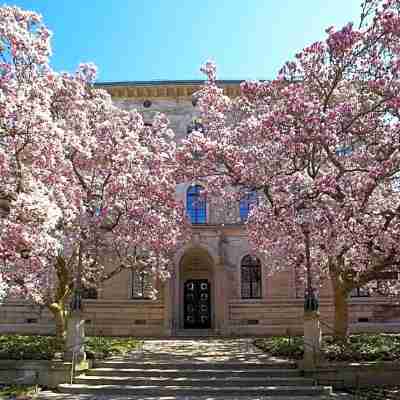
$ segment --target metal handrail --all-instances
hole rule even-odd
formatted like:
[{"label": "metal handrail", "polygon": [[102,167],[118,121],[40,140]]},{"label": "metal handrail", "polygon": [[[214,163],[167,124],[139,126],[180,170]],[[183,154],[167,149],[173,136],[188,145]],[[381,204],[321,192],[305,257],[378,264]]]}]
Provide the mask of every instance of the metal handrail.
[{"label": "metal handrail", "polygon": [[73,381],[76,370],[76,360],[77,362],[76,356],[76,352],[75,350],[78,346],[78,348],[82,345],[83,345],[87,342],[86,337],[84,340],[67,347],[64,348],[64,352],[66,352],[71,349],[73,350],[72,353],[71,367],[70,374],[70,384],[73,384]]},{"label": "metal handrail", "polygon": [[324,321],[325,320],[320,319],[319,320],[321,324],[322,325],[328,328],[329,328],[330,331],[334,334],[340,333],[339,332],[339,331],[335,329],[335,328]]}]

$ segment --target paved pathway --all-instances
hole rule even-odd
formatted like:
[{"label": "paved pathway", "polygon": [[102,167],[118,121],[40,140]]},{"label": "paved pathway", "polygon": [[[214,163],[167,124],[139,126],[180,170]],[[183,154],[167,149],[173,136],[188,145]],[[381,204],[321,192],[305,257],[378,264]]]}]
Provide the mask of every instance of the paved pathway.
[{"label": "paved pathway", "polygon": [[228,362],[253,363],[261,363],[266,362],[283,363],[288,361],[286,360],[268,356],[253,345],[253,339],[212,339],[156,340],[148,340],[144,342],[143,348],[136,352],[132,353],[123,359],[133,359],[148,362],[165,363],[174,362],[203,362],[224,363]]}]

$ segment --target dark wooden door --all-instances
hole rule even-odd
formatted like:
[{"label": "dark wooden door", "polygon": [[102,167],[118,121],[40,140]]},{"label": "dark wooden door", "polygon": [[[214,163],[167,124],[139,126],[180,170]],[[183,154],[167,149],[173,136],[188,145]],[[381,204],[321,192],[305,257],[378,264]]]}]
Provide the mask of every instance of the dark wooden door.
[{"label": "dark wooden door", "polygon": [[210,284],[208,280],[198,279],[200,280],[189,280],[185,282],[184,291],[184,328],[193,329],[207,329],[211,327],[211,313],[210,290]]}]

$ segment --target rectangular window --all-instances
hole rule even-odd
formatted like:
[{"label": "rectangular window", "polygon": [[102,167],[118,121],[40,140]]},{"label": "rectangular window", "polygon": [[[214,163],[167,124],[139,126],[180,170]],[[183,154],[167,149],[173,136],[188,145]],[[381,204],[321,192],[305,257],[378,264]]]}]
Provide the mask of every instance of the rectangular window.
[{"label": "rectangular window", "polygon": [[397,172],[392,176],[391,181],[392,190],[396,192],[400,192],[400,172]]},{"label": "rectangular window", "polygon": [[152,291],[152,276],[144,271],[136,270],[132,270],[132,299],[151,299]]},{"label": "rectangular window", "polygon": [[[388,295],[389,291],[389,287],[390,282],[397,281],[399,277],[398,271],[388,270],[386,271],[381,271],[376,275],[377,279],[374,282],[374,287],[373,291],[375,291],[379,294],[384,296]],[[356,288],[351,291],[350,296],[353,297],[369,297],[370,293],[367,288],[362,287]]]},{"label": "rectangular window", "polygon": [[350,292],[350,296],[353,297],[369,297],[370,295],[369,291],[367,289],[360,287],[362,288],[355,288]]},{"label": "rectangular window", "polygon": [[354,149],[353,145],[344,145],[337,148],[336,148],[335,152],[337,156],[342,157],[350,155],[354,150]]},{"label": "rectangular window", "polygon": [[240,199],[239,205],[239,209],[240,217],[241,222],[245,222],[247,220],[251,207],[252,207],[258,204],[257,192],[255,191],[251,191],[247,193]]},{"label": "rectangular window", "polygon": [[390,293],[390,286],[393,282],[398,280],[399,276],[398,271],[388,270],[387,271],[383,271],[378,274],[378,277],[376,281],[376,289],[378,294],[384,296],[388,296]]},{"label": "rectangular window", "polygon": [[96,299],[98,298],[98,294],[96,288],[92,287],[84,287],[82,293],[82,298],[85,299]]},{"label": "rectangular window", "polygon": [[252,266],[241,266],[241,295],[243,299],[258,299],[262,297],[261,286],[261,267],[257,265]]},{"label": "rectangular window", "polygon": [[206,224],[206,201],[205,197],[201,193],[203,189],[200,185],[195,185],[190,187],[187,191],[187,213],[190,219],[192,224]]}]

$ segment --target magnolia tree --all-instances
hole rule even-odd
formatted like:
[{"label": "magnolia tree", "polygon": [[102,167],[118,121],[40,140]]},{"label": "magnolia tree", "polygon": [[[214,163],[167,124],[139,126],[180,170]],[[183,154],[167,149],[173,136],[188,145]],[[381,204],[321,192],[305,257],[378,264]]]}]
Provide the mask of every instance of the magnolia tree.
[{"label": "magnolia tree", "polygon": [[80,284],[95,286],[127,268],[138,269],[165,279],[168,275],[171,256],[178,243],[186,237],[187,231],[182,207],[175,200],[176,175],[175,146],[167,119],[162,115],[156,116],[151,127],[145,126],[141,116],[135,111],[128,112],[115,108],[107,92],[93,88],[95,69],[92,65],[82,65],[75,75],[55,74],[48,65],[50,32],[42,25],[40,16],[14,7],[1,7],[0,12],[0,211],[0,274],[1,290],[12,296],[24,297],[47,307],[55,316],[58,338],[65,339],[68,312],[66,303],[74,287],[80,289]]},{"label": "magnolia tree", "polygon": [[[348,329],[348,296],[353,288],[367,287],[372,291],[376,289],[376,281],[385,271],[398,271],[400,264],[400,194],[399,190],[400,160],[400,0],[364,1],[359,26],[349,24],[338,30],[329,27],[326,40],[314,43],[296,55],[295,60],[286,64],[275,80],[268,82],[246,82],[241,85],[241,95],[236,99],[230,100],[217,85],[215,65],[208,63],[202,68],[209,78],[199,95],[205,133],[193,132],[181,149],[179,159],[188,176],[206,179],[208,191],[238,197],[245,191],[258,190],[262,195],[258,203],[253,207],[247,222],[248,235],[254,249],[264,254],[272,271],[282,267],[295,268],[304,275],[307,270],[310,284],[316,287],[324,276],[331,278],[335,306],[334,329],[337,337],[344,338]],[[387,293],[398,294],[399,287],[397,279],[383,282]],[[231,187],[241,188],[232,192]]]}]

